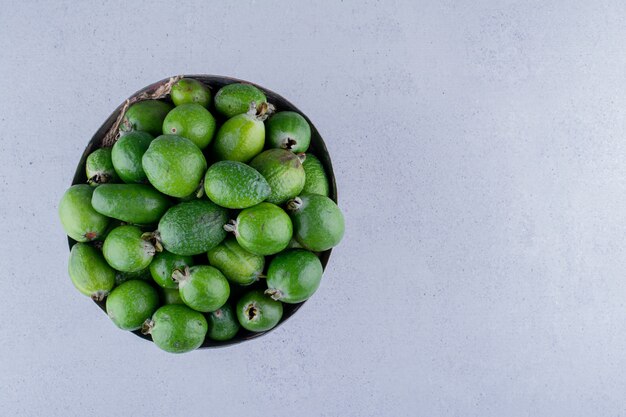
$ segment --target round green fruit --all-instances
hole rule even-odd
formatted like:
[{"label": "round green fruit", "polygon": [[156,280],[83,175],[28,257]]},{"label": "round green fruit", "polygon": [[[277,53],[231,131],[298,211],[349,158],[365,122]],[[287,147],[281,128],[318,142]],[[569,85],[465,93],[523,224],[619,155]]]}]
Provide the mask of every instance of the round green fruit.
[{"label": "round green fruit", "polygon": [[217,341],[226,341],[232,339],[237,333],[240,327],[235,314],[234,310],[228,302],[219,309],[207,315],[208,328],[208,332],[207,334],[210,339]]},{"label": "round green fruit", "polygon": [[117,140],[113,147],[111,156],[114,170],[124,183],[143,183],[147,182],[147,178],[142,166],[142,159],[143,155],[148,149],[151,142],[154,138],[149,133],[137,131],[135,132],[130,132]]},{"label": "round green fruit", "polygon": [[198,147],[188,139],[179,136],[169,135],[162,135],[153,140],[142,158],[142,165],[149,181],[156,189],[167,195],[175,197],[185,197],[196,191],[207,168],[207,164],[204,156]]},{"label": "round green fruit", "polygon": [[265,126],[262,119],[253,114],[248,114],[244,113],[235,116],[227,120],[220,128],[215,139],[213,149],[216,155],[219,160],[229,160],[243,162],[247,162],[262,151],[265,141]]},{"label": "round green fruit", "polygon": [[230,118],[234,116],[248,112],[251,103],[254,102],[257,106],[263,103],[267,103],[267,99],[263,92],[253,85],[241,83],[234,83],[222,87],[217,93],[215,97],[215,107],[218,112],[225,116]]},{"label": "round green fruit", "polygon": [[234,232],[237,242],[245,249],[257,255],[271,255],[279,252],[285,249],[289,243],[293,232],[292,223],[288,215],[279,207],[273,204],[267,203],[260,203],[239,213],[237,220],[224,226],[225,231]]},{"label": "round green fruit", "polygon": [[209,106],[211,99],[211,93],[208,87],[198,80],[187,78],[183,78],[175,83],[172,87],[171,92],[171,98],[174,104],[178,106],[189,103],[195,103],[205,107]]},{"label": "round green fruit", "polygon": [[112,152],[111,148],[99,148],[92,152],[86,159],[86,175],[88,179],[88,183],[93,186],[97,186],[97,185],[111,182],[115,182],[119,179],[112,162]]},{"label": "round green fruit", "polygon": [[206,174],[204,181],[204,187],[206,194],[211,201],[223,207],[234,209],[241,209],[253,206],[263,201],[270,195],[271,191],[270,187],[265,178],[257,171],[244,163],[233,161],[221,161],[210,166]]},{"label": "round green fruit", "polygon": [[290,151],[282,149],[270,149],[263,152],[257,156],[251,161],[250,166],[255,169],[263,175],[269,184],[271,191],[267,201],[274,204],[281,204],[294,197],[300,194],[305,184],[305,172],[300,158],[304,158],[304,154],[296,155]]},{"label": "round green fruit", "polygon": [[115,269],[122,272],[134,272],[142,270],[149,266],[156,251],[154,246],[149,242],[142,238],[143,232],[137,226],[119,226],[109,233],[104,242],[102,250],[106,261]]},{"label": "round green fruit", "polygon": [[149,267],[150,273],[154,281],[160,286],[164,288],[177,289],[178,285],[172,278],[173,273],[177,268],[182,270],[186,267],[193,266],[193,260],[191,256],[176,255],[167,251],[163,251],[156,254]]},{"label": "round green fruit", "polygon": [[312,154],[307,153],[304,162],[302,163],[305,173],[305,183],[301,193],[312,194],[318,194],[328,196],[329,194],[329,182],[322,164],[319,159]]},{"label": "round green fruit", "polygon": [[196,349],[201,346],[204,341],[207,331],[207,322],[202,313],[195,311],[184,305],[171,304],[160,307],[151,318],[143,324],[142,333],[151,335],[154,343],[162,350],[172,353],[185,353]]},{"label": "round green fruit", "polygon": [[194,143],[198,148],[203,149],[207,147],[213,138],[216,126],[215,120],[211,113],[202,105],[193,103],[179,105],[169,112],[163,123],[163,133],[185,137]]},{"label": "round green fruit", "polygon": [[122,134],[133,131],[141,131],[146,132],[154,136],[160,135],[162,131],[163,120],[173,107],[170,103],[158,100],[146,100],[135,103],[128,108],[124,116],[120,125],[120,130]]},{"label": "round green fruit", "polygon": [[163,302],[165,305],[170,304],[174,304],[185,305],[180,295],[178,288],[161,288],[161,293]]},{"label": "round green fruit", "polygon": [[216,268],[209,266],[195,266],[191,267],[185,267],[183,271],[175,269],[173,277],[178,284],[181,297],[185,304],[196,311],[207,312],[215,311],[224,305],[230,294],[230,287],[224,275]]},{"label": "round green fruit", "polygon": [[71,187],[65,192],[60,202],[58,210],[59,216],[65,233],[71,238],[79,242],[87,242],[97,239],[105,233],[109,224],[110,219],[94,210],[91,204],[92,196],[95,189],[86,184],[79,184]]},{"label": "round green fruit", "polygon": [[73,284],[82,294],[90,297],[95,300],[102,300],[111,290],[115,284],[115,271],[107,264],[100,251],[87,244],[81,243],[77,243],[71,248],[68,266],[69,275]]},{"label": "round green fruit", "polygon": [[264,291],[274,299],[287,303],[300,303],[312,296],[319,286],[323,272],[322,264],[316,255],[311,252],[301,249],[294,249],[278,254],[271,262],[268,269],[267,278],[267,282],[268,290]]},{"label": "round green fruit", "polygon": [[103,184],[95,189],[91,201],[93,208],[98,212],[109,217],[133,224],[150,224],[158,222],[159,220],[171,205],[170,200],[150,186],[143,184]]},{"label": "round green fruit", "polygon": [[282,317],[283,311],[283,307],[281,302],[272,299],[269,295],[265,295],[262,290],[254,290],[247,293],[241,297],[237,304],[236,310],[237,318],[242,327],[250,331],[259,332],[270,330],[277,325]]},{"label": "round green fruit", "polygon": [[270,117],[267,123],[267,141],[269,146],[273,148],[280,148],[289,150],[295,153],[305,152],[309,148],[311,137],[311,130],[309,125],[305,118],[296,112],[287,111],[277,113]]},{"label": "round green fruit", "polygon": [[344,218],[342,213],[334,201],[327,197],[315,194],[304,194],[290,201],[287,206],[293,220],[294,232],[294,236],[299,243],[305,248],[315,252],[319,252],[327,250],[337,245],[342,239],[344,232]]},{"label": "round green fruit", "polygon": [[210,264],[220,270],[228,280],[236,284],[243,285],[248,285],[257,281],[262,273],[264,268],[265,260],[264,256],[254,254],[241,247],[235,237],[227,237],[222,243],[208,252],[208,257]]},{"label": "round green fruit", "polygon": [[144,281],[136,280],[130,280],[115,288],[107,298],[106,303],[106,310],[109,317],[117,327],[123,330],[138,330],[146,320],[150,318],[159,305],[159,297],[157,291],[150,285]]}]

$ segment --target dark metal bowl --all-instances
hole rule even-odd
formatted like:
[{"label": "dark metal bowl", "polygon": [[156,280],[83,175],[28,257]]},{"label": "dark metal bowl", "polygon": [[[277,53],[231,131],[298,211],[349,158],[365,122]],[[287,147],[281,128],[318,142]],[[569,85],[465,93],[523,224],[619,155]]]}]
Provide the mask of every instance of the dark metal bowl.
[{"label": "dark metal bowl", "polygon": [[[330,185],[330,198],[337,202],[337,192],[335,179],[329,153],[321,136],[309,118],[294,105],[278,94],[268,89],[250,82],[228,77],[209,75],[184,75],[185,78],[193,78],[202,82],[211,88],[213,96],[221,87],[232,83],[243,82],[255,85],[265,93],[269,102],[275,106],[277,111],[289,110],[297,112],[305,117],[311,127],[311,144],[308,151],[318,157],[325,169]],[[94,150],[102,146],[103,139],[117,118],[123,106],[121,103],[100,127],[89,142],[78,164],[73,180],[72,185],[86,182],[85,164],[87,156]],[[265,335],[273,330],[255,333],[241,328],[239,332],[233,339],[223,342],[217,342],[206,338],[201,348],[210,348],[228,346]],[[275,328],[281,325],[299,309],[305,302],[296,304],[284,304],[284,311],[282,319]],[[262,287],[266,284],[262,281],[249,287],[239,288],[235,285],[231,285],[231,300],[233,307],[239,294],[255,287]],[[146,87],[136,92],[131,98],[153,90],[167,82],[169,77]],[[331,250],[318,254],[324,269],[330,259]],[[144,339],[151,340],[149,336],[144,335],[138,330],[131,332]],[[95,302],[105,312],[105,301]],[[212,111],[219,124],[223,121],[216,112]],[[71,248],[76,242],[69,237],[69,247]]]}]

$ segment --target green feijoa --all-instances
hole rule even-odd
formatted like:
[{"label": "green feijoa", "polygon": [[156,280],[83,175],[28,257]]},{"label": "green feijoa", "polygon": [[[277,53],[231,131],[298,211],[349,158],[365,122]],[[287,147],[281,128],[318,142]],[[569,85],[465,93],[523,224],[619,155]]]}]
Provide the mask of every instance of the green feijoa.
[{"label": "green feijoa", "polygon": [[71,249],[68,267],[68,271],[72,282],[79,292],[96,300],[101,300],[108,294],[115,284],[115,271],[107,264],[100,251],[87,244],[81,243],[77,243]]},{"label": "green feijoa", "polygon": [[281,204],[294,197],[300,194],[305,183],[305,172],[300,158],[304,158],[304,154],[296,155],[290,151],[282,149],[270,149],[263,152],[257,156],[250,162],[250,166],[254,168],[262,174],[269,184],[271,191],[267,201],[274,204]]},{"label": "green feijoa", "polygon": [[176,304],[185,305],[180,295],[178,288],[161,288],[161,293],[162,299],[164,304]]},{"label": "green feijoa", "polygon": [[215,96],[215,107],[219,113],[229,118],[241,114],[248,112],[250,107],[250,103],[254,102],[257,106],[263,103],[268,103],[265,94],[255,86],[249,84],[239,83],[235,83],[224,86],[220,89]]},{"label": "green feijoa", "polygon": [[191,141],[183,137],[172,135],[161,135],[152,141],[148,149],[142,157],[142,165],[149,181],[156,189],[167,195],[175,197],[187,197],[197,189],[207,168],[207,164],[204,156],[198,147]]},{"label": "green feijoa", "polygon": [[122,272],[134,272],[142,270],[149,266],[155,253],[155,247],[148,241],[142,238],[143,232],[137,226],[120,226],[110,232],[105,240],[102,248],[103,254],[107,262],[115,269]]},{"label": "green feijoa", "polygon": [[292,223],[288,215],[279,207],[270,203],[261,203],[257,205],[243,210],[239,214],[236,220],[224,226],[225,230],[234,232],[237,242],[245,249],[257,255],[271,255],[280,252],[286,248],[292,236]]},{"label": "green feijoa", "polygon": [[105,183],[115,182],[119,179],[112,162],[112,152],[111,148],[99,148],[92,152],[86,159],[86,175],[88,179],[88,183],[93,186]]},{"label": "green feijoa", "polygon": [[106,310],[109,317],[118,328],[125,330],[136,330],[140,328],[145,321],[151,317],[159,305],[159,296],[155,288],[146,282],[139,280],[130,280],[116,287],[107,298],[106,303]]},{"label": "green feijoa", "polygon": [[207,334],[210,339],[217,341],[226,341],[232,339],[237,333],[240,327],[235,314],[234,310],[228,302],[219,309],[208,314],[207,318],[208,326],[208,332]]},{"label": "green feijoa", "polygon": [[86,242],[94,240],[98,238],[106,232],[110,219],[94,210],[91,204],[92,196],[95,189],[86,184],[79,184],[71,187],[65,192],[60,202],[58,210],[59,216],[64,230],[69,237],[79,242]]},{"label": "green feijoa", "polygon": [[262,151],[265,141],[265,127],[262,119],[253,114],[247,114],[243,113],[235,116],[227,120],[219,129],[214,142],[213,151],[219,160],[229,160],[243,162],[247,162]]},{"label": "green feijoa", "polygon": [[183,78],[175,83],[172,87],[171,92],[171,98],[174,104],[178,106],[189,103],[196,103],[205,107],[209,106],[211,99],[211,93],[208,87],[198,80],[187,78]]},{"label": "green feijoa", "polygon": [[182,136],[192,141],[198,148],[203,149],[207,147],[213,138],[216,126],[215,120],[211,113],[202,105],[193,103],[179,105],[171,110],[166,117],[163,123],[163,133]]},{"label": "green feijoa", "polygon": [[153,314],[152,318],[146,321],[142,327],[143,334],[150,334],[156,346],[165,351],[172,353],[185,353],[196,349],[201,346],[204,341],[207,331],[207,321],[202,313],[195,311],[184,305],[170,304],[161,307]]},{"label": "green feijoa", "polygon": [[158,222],[159,220],[171,205],[169,199],[148,185],[142,184],[103,184],[95,189],[91,201],[93,208],[98,212],[104,215],[126,222],[136,224],[150,224]]},{"label": "green feijoa", "polygon": [[309,125],[305,118],[296,112],[287,111],[277,113],[270,117],[267,123],[267,141],[269,146],[273,148],[280,148],[290,150],[295,153],[305,152],[309,147],[311,136],[311,130]]},{"label": "green feijoa", "polygon": [[135,131],[120,137],[114,145],[112,149],[112,164],[116,172],[123,182],[128,183],[143,183],[147,182],[147,178],[142,166],[142,158],[154,137],[147,132]]},{"label": "green feijoa", "polygon": [[133,280],[140,280],[147,281],[151,280],[151,276],[149,268],[144,269],[139,271],[133,272],[128,272],[116,271],[115,282],[116,286],[128,281]]},{"label": "green feijoa", "polygon": [[194,200],[196,201],[183,202],[169,209],[160,220],[158,227],[158,238],[166,250],[179,255],[197,255],[208,251],[218,245],[227,235],[223,228],[228,219],[228,211],[207,200]]},{"label": "green feijoa", "polygon": [[302,163],[305,173],[305,183],[301,193],[318,194],[328,196],[329,194],[329,182],[322,164],[313,154],[307,153],[304,162]]},{"label": "green feijoa", "polygon": [[248,285],[257,281],[262,273],[265,262],[264,256],[255,254],[248,251],[240,246],[235,237],[227,237],[223,242],[208,252],[208,257],[210,264],[220,270],[228,280],[236,284],[243,285]]},{"label": "green feijoa", "polygon": [[224,275],[217,269],[211,266],[201,266],[185,267],[184,270],[175,270],[173,276],[174,280],[178,283],[180,295],[185,304],[196,311],[209,312],[219,309],[227,300],[230,294],[230,287]]},{"label": "green feijoa", "polygon": [[167,251],[163,251],[156,254],[149,267],[150,273],[154,281],[160,286],[164,288],[177,289],[178,285],[172,278],[173,270],[180,269],[193,265],[193,259],[189,256],[176,255]]},{"label": "green feijoa", "polygon": [[160,135],[162,131],[163,120],[173,107],[170,103],[158,100],[146,100],[135,103],[128,108],[124,116],[120,125],[120,130],[122,134],[133,131],[143,131],[155,136]]},{"label": "green feijoa", "polygon": [[237,318],[242,327],[250,331],[259,332],[270,330],[277,325],[282,317],[283,311],[283,307],[281,302],[272,299],[269,295],[265,295],[262,290],[253,290],[243,295],[237,303],[236,312]]},{"label": "green feijoa", "polygon": [[306,250],[300,249],[293,249],[278,254],[270,263],[267,275],[267,283],[268,289],[264,292],[269,295],[274,299],[287,303],[298,303],[306,300],[313,295],[319,286],[322,276],[323,270],[321,262],[315,254]]},{"label": "green feijoa", "polygon": [[293,221],[294,231],[294,236],[299,243],[305,248],[315,252],[325,251],[337,245],[342,239],[344,232],[344,218],[342,213],[336,203],[329,198],[318,194],[304,194],[290,201],[287,205],[287,207]]},{"label": "green feijoa", "polygon": [[220,161],[210,166],[204,178],[204,187],[206,194],[210,200],[223,207],[234,209],[241,209],[253,206],[263,201],[270,195],[271,189],[265,178],[257,171],[244,163],[233,161]]}]

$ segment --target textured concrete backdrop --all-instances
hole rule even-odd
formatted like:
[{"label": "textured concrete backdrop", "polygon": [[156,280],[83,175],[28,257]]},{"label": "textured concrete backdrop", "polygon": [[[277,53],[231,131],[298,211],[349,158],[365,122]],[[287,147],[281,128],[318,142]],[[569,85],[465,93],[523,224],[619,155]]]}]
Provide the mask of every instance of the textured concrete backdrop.
[{"label": "textured concrete backdrop", "polygon": [[[3,0],[0,15],[0,200],[0,414],[10,416],[444,416],[626,416],[626,134],[626,7],[623,1],[438,1],[194,2],[102,2]],[[152,82],[177,73],[218,73],[255,81],[286,96],[310,116],[324,136],[333,157],[348,233],[334,254],[319,291],[295,317],[268,337],[227,349],[173,356],[130,334],[117,330],[102,312],[73,288],[66,273],[67,245],[55,211],[85,145],[100,124],[127,95]]]}]

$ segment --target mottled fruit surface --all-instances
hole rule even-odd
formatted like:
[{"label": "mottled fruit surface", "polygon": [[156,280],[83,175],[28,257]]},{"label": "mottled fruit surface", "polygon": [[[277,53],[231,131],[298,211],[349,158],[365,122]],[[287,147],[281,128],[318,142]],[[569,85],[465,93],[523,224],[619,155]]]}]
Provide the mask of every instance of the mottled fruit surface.
[{"label": "mottled fruit surface", "polygon": [[119,226],[110,232],[106,238],[102,248],[103,254],[107,262],[114,268],[119,271],[126,272],[133,272],[145,269],[150,263],[155,253],[155,247],[149,242],[142,238],[143,231],[135,226]]},{"label": "mottled fruit surface", "polygon": [[58,213],[65,233],[78,242],[86,242],[94,240],[102,236],[107,230],[110,220],[109,218],[97,212],[91,205],[92,195],[95,189],[86,184],[78,184],[71,187],[65,192],[59,204]]},{"label": "mottled fruit surface", "polygon": [[201,346],[204,341],[207,331],[207,322],[202,313],[195,311],[184,305],[171,304],[160,307],[154,314],[151,319],[145,323],[143,329],[144,333],[150,334],[155,344],[162,350],[172,353],[185,353],[196,349]]},{"label": "mottled fruit surface", "polygon": [[234,209],[241,209],[253,206],[263,201],[270,195],[271,191],[269,184],[263,176],[257,171],[244,163],[233,161],[222,161],[214,164],[209,168],[205,176],[204,183],[204,188],[207,196],[215,203],[223,207]]},{"label": "mottled fruit surface", "polygon": [[345,227],[343,214],[334,201],[327,197],[315,194],[304,194],[289,202],[288,207],[293,221],[294,231],[294,236],[299,243],[305,248],[315,252],[325,251],[337,245],[343,237]]},{"label": "mottled fruit surface", "polygon": [[100,300],[109,293],[115,284],[115,271],[108,265],[100,252],[95,248],[87,244],[81,243],[77,243],[71,248],[68,266],[69,275],[72,282],[79,292],[94,299]]},{"label": "mottled fruit surface", "polygon": [[224,305],[230,294],[230,287],[224,275],[217,269],[211,266],[200,265],[191,267],[175,273],[174,277],[178,282],[180,295],[185,304],[196,311],[207,312],[215,311]]},{"label": "mottled fruit surface", "polygon": [[88,179],[88,183],[93,186],[100,184],[112,182],[117,182],[119,179],[112,162],[112,152],[111,148],[99,148],[91,153],[86,160],[86,175]]},{"label": "mottled fruit surface", "polygon": [[305,184],[305,172],[299,157],[290,151],[282,149],[271,149],[261,153],[250,162],[250,166],[255,169],[263,175],[267,181],[271,189],[271,194],[267,197],[267,201],[274,204],[283,204],[288,200],[300,194]]},{"label": "mottled fruit surface", "polygon": [[307,300],[319,287],[323,272],[322,264],[316,255],[306,250],[300,249],[295,249],[280,253],[272,260],[269,266],[267,276],[267,284],[268,290],[265,292],[273,297],[271,298],[287,303],[298,303]]},{"label": "mottled fruit surface", "polygon": [[213,116],[206,108],[199,104],[193,103],[179,105],[169,112],[163,123],[163,134],[179,135],[192,141],[198,148],[203,149],[207,147],[213,138],[216,127],[216,122]]},{"label": "mottled fruit surface", "polygon": [[241,247],[235,238],[231,236],[226,238],[222,243],[208,252],[208,257],[210,264],[220,270],[228,280],[236,284],[243,285],[248,285],[257,281],[262,273],[265,264],[265,260],[264,256],[252,253]]},{"label": "mottled fruit surface", "polygon": [[253,102],[257,105],[267,102],[265,94],[259,89],[253,85],[241,83],[234,83],[222,87],[217,93],[215,97],[215,106],[218,112],[229,118],[239,114],[246,113],[249,109],[250,103]]},{"label": "mottled fruit surface", "polygon": [[283,311],[283,307],[281,302],[272,299],[269,295],[265,295],[262,290],[253,290],[243,295],[237,303],[236,312],[238,320],[242,327],[250,331],[259,332],[270,330],[277,325],[282,317]]},{"label": "mottled fruit surface", "polygon": [[123,118],[120,126],[120,130],[122,134],[133,131],[143,131],[155,136],[161,134],[163,121],[166,116],[173,107],[170,103],[158,100],[144,100],[131,105],[127,110]]},{"label": "mottled fruit surface", "polygon": [[207,315],[208,328],[208,332],[207,334],[210,339],[217,341],[226,341],[232,339],[237,333],[240,327],[239,323],[236,317],[235,311],[229,303],[226,303],[219,309]]},{"label": "mottled fruit surface", "polygon": [[319,159],[315,156],[313,154],[307,153],[304,162],[302,163],[305,173],[305,183],[301,193],[304,194],[318,194],[328,196],[330,188],[328,179],[323,166]]},{"label": "mottled fruit surface", "polygon": [[124,330],[136,330],[140,328],[145,321],[152,315],[159,305],[159,297],[156,289],[146,282],[139,280],[130,280],[116,287],[107,298],[106,303],[106,310],[109,317],[116,326]]},{"label": "mottled fruit surface", "polygon": [[292,223],[288,215],[279,207],[273,204],[267,203],[260,203],[260,204],[244,210],[237,216],[235,235],[238,243],[245,249],[258,255],[271,255],[280,252],[286,248],[292,236]]},{"label": "mottled fruit surface", "polygon": [[270,147],[290,150],[295,153],[305,152],[309,146],[311,138],[311,130],[309,125],[305,118],[296,112],[290,111],[284,111],[277,113],[270,117],[267,123],[267,142]]},{"label": "mottled fruit surface", "polygon": [[154,281],[160,286],[165,288],[178,289],[178,285],[172,278],[173,271],[177,269],[184,270],[185,267],[193,266],[193,260],[191,256],[177,255],[165,250],[156,254],[149,267],[150,273]]},{"label": "mottled fruit surface", "polygon": [[92,205],[95,210],[104,215],[126,222],[136,224],[150,224],[158,222],[159,220],[171,205],[170,200],[151,186],[143,184],[103,184],[95,189],[92,198]]},{"label": "mottled fruit surface", "polygon": [[147,177],[142,166],[142,159],[143,155],[147,150],[154,137],[147,132],[135,131],[120,137],[113,146],[111,156],[114,170],[124,183],[143,183],[147,182]]},{"label": "mottled fruit surface", "polygon": [[195,103],[207,107],[209,106],[211,99],[211,93],[208,87],[201,82],[197,80],[189,78],[183,78],[175,83],[172,87],[171,92],[171,99],[176,106],[189,103]]},{"label": "mottled fruit surface", "polygon": [[223,160],[229,160],[243,162],[247,162],[262,151],[265,141],[265,125],[256,116],[244,113],[233,117],[227,120],[219,129],[214,142],[213,150],[218,159]]}]

